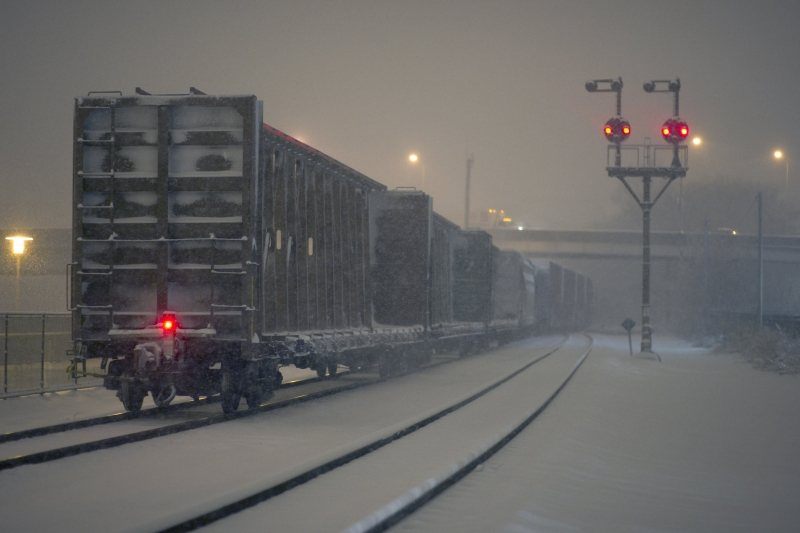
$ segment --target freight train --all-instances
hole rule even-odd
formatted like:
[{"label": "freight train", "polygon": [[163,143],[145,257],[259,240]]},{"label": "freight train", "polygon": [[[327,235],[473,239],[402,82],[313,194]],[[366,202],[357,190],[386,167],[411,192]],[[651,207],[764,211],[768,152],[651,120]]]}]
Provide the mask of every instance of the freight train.
[{"label": "freight train", "polygon": [[385,376],[424,363],[435,350],[474,350],[541,328],[576,328],[587,324],[592,298],[591,281],[552,263],[536,264],[518,254],[496,250],[488,233],[462,229],[433,211],[431,197],[418,190],[394,190],[262,122],[262,103],[254,96],[210,96],[194,89],[187,95],[151,95],[137,88],[136,95],[94,93],[75,99],[73,178],[73,258],[67,272],[74,347],[82,357],[102,357],[105,387],[116,391],[126,410],[139,411],[148,392],[157,406],[168,405],[176,395],[200,396],[219,393],[224,412],[236,411],[243,397],[250,408],[258,405],[280,385],[282,364],[314,369],[320,376],[336,374],[339,364],[353,368],[376,367]]}]

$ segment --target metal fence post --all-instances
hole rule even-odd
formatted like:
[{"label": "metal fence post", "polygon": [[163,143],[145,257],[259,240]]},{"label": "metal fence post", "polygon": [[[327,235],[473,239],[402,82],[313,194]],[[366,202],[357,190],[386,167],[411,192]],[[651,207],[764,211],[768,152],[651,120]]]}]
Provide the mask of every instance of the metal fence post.
[{"label": "metal fence post", "polygon": [[41,337],[41,356],[40,379],[40,390],[43,390],[45,387],[45,331],[46,315],[42,314],[41,318],[42,322]]},{"label": "metal fence post", "polygon": [[4,393],[8,393],[8,335],[9,323],[8,314],[5,314],[4,317]]}]

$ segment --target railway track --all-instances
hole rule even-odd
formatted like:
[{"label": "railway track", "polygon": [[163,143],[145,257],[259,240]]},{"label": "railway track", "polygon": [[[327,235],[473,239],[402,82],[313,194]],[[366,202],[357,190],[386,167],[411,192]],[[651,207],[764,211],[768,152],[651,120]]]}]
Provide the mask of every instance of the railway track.
[{"label": "railway track", "polygon": [[[520,376],[532,367],[559,351],[564,346],[565,338],[561,343],[459,401],[393,431],[389,434],[374,439],[353,449],[297,474],[279,483],[265,487],[261,490],[202,514],[175,524],[163,530],[170,532],[189,531],[212,524],[220,520],[236,515],[296,489],[308,486],[314,480],[363,458],[367,458],[387,446],[395,443],[472,404]],[[413,496],[400,503],[392,502],[389,506],[392,512],[384,511],[354,525],[355,531],[380,531],[389,527],[460,479],[479,464],[506,444],[535,419],[552,401],[566,385],[591,351],[591,337],[589,345],[567,377],[550,396],[520,423],[477,456],[457,469],[453,473],[425,490],[412,489]],[[228,526],[226,522],[221,524],[222,528]]]},{"label": "railway track", "polygon": [[[121,421],[152,417],[203,405],[219,402],[219,395],[207,397],[202,397],[197,400],[174,404],[164,407],[155,407],[143,409],[137,413],[125,411],[84,419],[10,432],[0,434],[0,445],[10,442],[95,426],[108,424]],[[315,377],[306,379],[292,381],[281,384],[281,388],[290,388],[322,381],[322,378]],[[349,371],[339,372],[338,376],[347,375]]]},{"label": "railway track", "polygon": [[453,466],[448,474],[428,481],[424,484],[413,488],[397,499],[348,528],[346,533],[375,533],[385,531],[403,520],[443,493],[488,460],[508,444],[545,411],[571,380],[591,352],[593,344],[592,336],[586,335],[589,339],[589,345],[566,378],[547,398],[544,402],[534,409],[521,421],[504,434],[499,436],[492,442],[486,445],[469,459]]},{"label": "railway track", "polygon": [[[378,382],[380,378],[367,378],[339,385],[342,381],[326,380],[326,384],[337,383],[333,386],[321,390],[303,391],[282,399],[273,398],[265,402],[258,408],[226,414],[220,413],[204,415],[158,426],[150,429],[131,432],[125,432],[121,434],[27,453],[15,454],[0,460],[0,471],[6,470],[25,465],[32,465],[156,438],[272,411],[329,396]],[[7,442],[25,439],[18,434],[30,433],[29,440],[89,428],[94,426],[146,419],[154,419],[159,415],[166,415],[180,411],[187,411],[220,401],[215,396],[196,401],[170,406],[167,410],[154,408],[144,411],[138,416],[127,413],[122,413],[17,432],[9,435]],[[289,390],[317,384],[322,381],[319,377],[287,384]],[[66,425],[66,429],[59,429]]]},{"label": "railway track", "polygon": [[[29,452],[15,452],[0,460],[0,471],[12,469],[20,466],[39,464],[96,451],[117,447],[252,416],[292,406],[378,383],[385,380],[376,374],[368,374],[361,378],[349,372],[339,372],[336,380],[313,378],[284,383],[274,397],[256,408],[229,413],[216,413],[159,425],[153,428],[83,441],[63,446],[57,446]],[[9,433],[0,436],[0,446],[18,441],[38,438],[128,421],[139,421],[191,410],[220,401],[217,395],[163,408],[152,408],[141,411],[137,414],[125,412]],[[286,398],[280,398],[280,392],[286,389],[296,389],[315,384],[323,384],[322,390],[301,391]],[[435,358],[432,362],[417,368],[413,372],[459,360],[455,356]],[[349,377],[354,380],[349,382],[344,381]]]}]

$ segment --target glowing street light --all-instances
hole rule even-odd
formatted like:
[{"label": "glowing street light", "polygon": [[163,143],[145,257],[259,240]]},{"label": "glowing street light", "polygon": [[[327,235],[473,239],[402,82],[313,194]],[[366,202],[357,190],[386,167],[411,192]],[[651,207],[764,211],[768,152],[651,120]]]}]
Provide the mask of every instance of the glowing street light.
[{"label": "glowing street light", "polygon": [[25,252],[26,243],[33,240],[31,237],[20,235],[14,235],[4,238],[12,243],[12,255],[14,255],[16,259],[16,271],[15,294],[15,307],[18,311],[20,307],[20,288],[21,266],[21,259]]},{"label": "glowing street light", "polygon": [[694,136],[691,142],[695,146],[700,146],[703,144],[703,140],[701,137],[697,136]]},{"label": "glowing street light", "polygon": [[422,182],[421,189],[424,190],[426,183],[426,173],[425,166],[420,157],[418,153],[413,152],[408,155],[408,161],[413,165],[419,164],[421,168],[422,174]]},{"label": "glowing street light", "polygon": [[22,256],[25,252],[26,243],[33,240],[31,237],[24,236],[18,235],[14,235],[5,237],[6,240],[12,242],[12,254],[15,256]]},{"label": "glowing street light", "polygon": [[788,188],[789,184],[789,159],[782,149],[777,148],[773,152],[773,159],[776,161],[784,161],[785,165],[785,187]]}]

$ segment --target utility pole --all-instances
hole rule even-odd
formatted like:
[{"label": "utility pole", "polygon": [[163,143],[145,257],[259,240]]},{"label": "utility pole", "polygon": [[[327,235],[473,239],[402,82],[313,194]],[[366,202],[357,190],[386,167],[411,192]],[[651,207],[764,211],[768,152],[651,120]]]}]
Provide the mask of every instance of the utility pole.
[{"label": "utility pole", "polygon": [[469,229],[470,204],[470,195],[471,177],[471,173],[472,167],[474,163],[474,158],[472,154],[467,157],[466,164],[465,195],[465,204],[464,225],[464,229]]},{"label": "utility pole", "polygon": [[[674,94],[673,116],[662,124],[661,135],[670,144],[666,146],[657,146],[648,144],[628,146],[629,150],[635,151],[636,166],[623,166],[621,143],[627,139],[631,132],[630,123],[621,116],[621,94],[623,83],[621,78],[590,80],[585,86],[588,92],[616,92],[616,114],[606,122],[603,132],[609,142],[606,169],[609,177],[617,178],[625,187],[640,207],[642,214],[642,292],[641,353],[652,354],[652,332],[650,322],[650,284],[651,264],[650,233],[651,211],[659,199],[674,180],[685,176],[687,169],[685,163],[688,153],[688,148],[679,145],[689,136],[689,126],[678,117],[679,103],[680,80],[654,80],[643,84],[644,92],[670,92]],[[672,157],[669,165],[658,165],[658,155],[661,149],[668,149]],[[642,178],[642,194],[640,199],[628,181],[629,178]],[[651,190],[653,178],[662,178],[666,180],[659,192],[652,199]]]},{"label": "utility pole", "polygon": [[703,333],[708,335],[709,327],[710,300],[709,279],[709,219],[705,217],[704,224],[703,255]]},{"label": "utility pole", "polygon": [[764,300],[763,269],[763,248],[762,205],[762,194],[760,191],[757,195],[758,227],[758,304],[757,308],[758,312],[758,324],[759,328],[763,328]]}]

